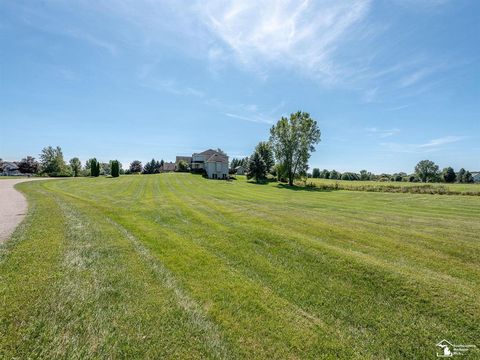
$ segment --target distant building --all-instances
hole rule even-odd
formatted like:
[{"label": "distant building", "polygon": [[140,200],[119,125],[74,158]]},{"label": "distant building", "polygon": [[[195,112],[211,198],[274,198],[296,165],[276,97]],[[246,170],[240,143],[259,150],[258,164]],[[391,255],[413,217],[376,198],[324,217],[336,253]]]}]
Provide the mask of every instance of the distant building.
[{"label": "distant building", "polygon": [[229,163],[227,155],[215,150],[209,149],[200,153],[194,153],[191,158],[191,162],[190,166],[193,171],[202,171],[204,170],[208,178],[213,179],[228,179],[228,163]]},{"label": "distant building", "polygon": [[189,167],[192,161],[192,157],[190,156],[176,156],[175,166],[175,170],[178,170],[179,168],[179,164],[182,160],[183,161],[189,165]]},{"label": "distant building", "polygon": [[480,181],[480,172],[472,172],[473,181],[476,183],[479,183]]},{"label": "distant building", "polygon": [[164,172],[172,172],[176,170],[176,164],[172,162],[164,162],[162,170]]},{"label": "distant building", "polygon": [[240,175],[245,175],[246,171],[244,167],[245,166],[240,165],[235,168],[235,174]]},{"label": "distant building", "polygon": [[12,162],[4,162],[2,163],[3,171],[1,174],[1,175],[6,176],[16,176],[23,175],[20,171],[18,166],[16,163]]}]

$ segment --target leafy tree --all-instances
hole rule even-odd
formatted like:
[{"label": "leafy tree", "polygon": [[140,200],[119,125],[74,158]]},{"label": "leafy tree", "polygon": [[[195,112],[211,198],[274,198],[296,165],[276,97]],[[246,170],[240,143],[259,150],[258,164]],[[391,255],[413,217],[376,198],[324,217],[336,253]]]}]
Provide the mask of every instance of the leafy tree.
[{"label": "leafy tree", "polygon": [[62,151],[60,147],[54,148],[49,146],[42,149],[42,153],[40,155],[40,172],[47,175],[52,176],[70,176],[71,174],[70,170],[67,166],[64,160]]},{"label": "leafy tree", "polygon": [[3,172],[3,159],[0,158],[0,172]]},{"label": "leafy tree", "polygon": [[109,162],[107,163],[100,163],[100,175],[106,175],[104,176],[111,175],[111,163]]},{"label": "leafy tree", "polygon": [[39,166],[38,162],[36,161],[34,157],[28,156],[27,157],[22,159],[18,164],[19,170],[22,173],[29,174],[33,174],[37,173]]},{"label": "leafy tree", "polygon": [[468,171],[466,171],[463,178],[463,182],[466,183],[472,183],[474,182],[473,175]]},{"label": "leafy tree", "polygon": [[130,173],[140,173],[142,170],[142,163],[138,160],[133,160],[135,161],[131,162],[129,169]]},{"label": "leafy tree", "polygon": [[255,152],[258,152],[264,161],[267,167],[267,172],[270,172],[272,168],[275,164],[275,160],[273,150],[271,144],[268,142],[259,142],[255,148]]},{"label": "leafy tree", "polygon": [[323,169],[320,174],[320,178],[329,179],[330,177],[330,173],[327,169]]},{"label": "leafy tree", "polygon": [[315,178],[320,178],[320,172],[319,168],[313,168],[312,173],[312,177]]},{"label": "leafy tree", "polygon": [[464,181],[464,179],[466,171],[464,168],[461,168],[458,173],[457,177],[457,181],[460,183],[463,183]]},{"label": "leafy tree", "polygon": [[178,165],[178,171],[181,172],[187,172],[189,170],[189,166],[187,162],[183,160],[181,160]]},{"label": "leafy tree", "polygon": [[335,170],[332,170],[330,173],[330,177],[328,178],[333,179],[339,179],[341,178],[341,174]]},{"label": "leafy tree", "polygon": [[114,177],[119,177],[120,171],[120,164],[118,160],[113,160],[110,162],[111,170],[111,176]]},{"label": "leafy tree", "polygon": [[360,173],[360,180],[364,181],[371,180],[372,180],[373,176],[373,174],[372,173],[367,171],[368,170],[361,170]]},{"label": "leafy tree", "polygon": [[78,157],[73,157],[75,158],[70,159],[69,163],[72,170],[73,174],[74,177],[78,177],[81,170],[81,162]]},{"label": "leafy tree", "polygon": [[308,113],[299,111],[290,115],[289,119],[283,117],[270,129],[270,142],[274,150],[276,159],[284,166],[288,179],[289,185],[293,185],[293,180],[298,173],[306,172],[308,160],[311,152],[315,151],[314,145],[320,141],[321,134],[316,121],[312,119]]},{"label": "leafy tree", "polygon": [[247,178],[250,179],[254,178],[253,179],[258,183],[258,182],[266,179],[267,173],[267,166],[265,162],[261,156],[259,152],[255,151],[253,155],[251,156],[249,164],[249,170],[247,174]]},{"label": "leafy tree", "polygon": [[341,175],[341,180],[348,180],[352,181],[355,180],[359,180],[359,178],[358,174],[350,172],[346,172]]},{"label": "leafy tree", "polygon": [[417,164],[415,168],[415,172],[422,182],[433,181],[438,177],[439,167],[433,161],[427,160],[422,160]]},{"label": "leafy tree", "polygon": [[447,183],[454,183],[456,179],[456,174],[453,168],[451,167],[446,167],[448,168],[444,168],[442,172],[442,176],[443,180]]}]

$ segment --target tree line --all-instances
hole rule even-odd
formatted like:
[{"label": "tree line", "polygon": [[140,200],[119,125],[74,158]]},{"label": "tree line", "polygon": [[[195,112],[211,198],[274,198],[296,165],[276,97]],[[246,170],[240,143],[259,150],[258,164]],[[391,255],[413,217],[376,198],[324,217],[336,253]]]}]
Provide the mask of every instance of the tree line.
[{"label": "tree line", "polygon": [[362,169],[359,173],[349,172],[341,173],[335,170],[330,171],[326,169],[313,168],[312,173],[308,175],[314,178],[342,180],[359,181],[373,181],[412,182],[418,182],[431,183],[435,182],[454,183],[473,183],[474,181],[472,173],[462,168],[457,172],[451,167],[446,167],[441,172],[439,166],[430,160],[422,160],[415,166],[414,173],[410,174],[402,172],[391,174],[384,173],[377,175]]},{"label": "tree line", "polygon": [[[124,174],[135,174],[139,173],[148,174],[153,174],[163,172],[165,163],[163,159],[159,161],[154,159],[147,162],[143,166],[141,161],[137,160],[132,161],[127,169],[124,170],[121,163],[117,160],[111,160],[108,162],[101,162],[94,158],[90,158],[83,164],[77,156],[66,162],[61,147],[55,147],[49,146],[42,149],[38,162],[34,156],[28,156],[15,163],[22,174],[57,177],[89,177],[108,176],[117,177]],[[189,164],[183,161],[178,164],[178,171],[189,171]],[[3,172],[4,162],[0,158],[0,173]]]}]

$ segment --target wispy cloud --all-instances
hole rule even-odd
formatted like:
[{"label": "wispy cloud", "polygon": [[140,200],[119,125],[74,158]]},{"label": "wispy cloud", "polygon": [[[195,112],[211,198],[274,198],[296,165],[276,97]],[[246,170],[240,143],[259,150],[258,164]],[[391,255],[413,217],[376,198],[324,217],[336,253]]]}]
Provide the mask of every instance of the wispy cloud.
[{"label": "wispy cloud", "polygon": [[[140,57],[158,58],[165,45],[205,62],[206,67],[214,72],[227,69],[232,64],[256,73],[260,79],[266,79],[278,69],[291,71],[326,86],[338,86],[359,92],[360,101],[367,103],[380,102],[387,99],[417,96],[438,85],[441,78],[439,73],[447,68],[443,59],[426,54],[400,52],[391,56],[398,48],[391,45],[395,40],[395,33],[388,37],[389,41],[379,41],[380,37],[389,30],[388,19],[380,21],[374,18],[374,0],[335,0],[313,1],[284,0],[280,1],[258,0],[200,0],[196,1],[104,0],[100,2],[56,0],[46,3],[52,8],[60,8],[63,13],[74,13],[79,20],[83,13],[92,23],[105,24],[99,27],[53,21],[48,11],[28,15],[31,23],[77,39],[115,55],[122,53]],[[396,5],[412,8],[419,6],[430,8],[447,2],[447,0],[397,0]],[[110,24],[122,24],[122,30],[114,29]]]},{"label": "wispy cloud", "polygon": [[370,135],[374,135],[380,137],[380,138],[384,138],[392,136],[397,134],[400,133],[401,130],[397,128],[387,129],[381,129],[374,127],[370,127],[372,128],[366,128],[366,130]]},{"label": "wispy cloud", "polygon": [[76,29],[74,30],[70,30],[65,32],[64,34],[73,38],[81,40],[91,45],[96,47],[108,51],[112,55],[116,55],[118,51],[117,46],[110,42],[100,38],[85,31],[85,30]]},{"label": "wispy cloud", "polygon": [[442,145],[457,142],[462,140],[466,138],[463,136],[447,136],[441,138],[433,139],[423,144],[419,144],[418,147],[421,148],[429,148],[438,147]]},{"label": "wispy cloud", "polygon": [[336,70],[333,55],[342,40],[350,34],[356,24],[360,23],[367,16],[370,6],[370,0],[354,0],[342,2],[330,1],[320,3],[305,1],[270,1],[246,0],[241,2],[235,1],[211,1],[201,2],[198,8],[202,21],[212,34],[224,44],[238,63],[248,67],[257,69],[264,62],[294,68],[308,73],[326,81],[331,82],[336,80]]},{"label": "wispy cloud", "polygon": [[380,143],[381,147],[382,146],[389,151],[407,153],[425,153],[439,151],[443,149],[442,146],[460,141],[466,138],[465,136],[445,136],[445,137],[433,139],[428,141],[424,143],[416,144],[406,144],[391,142]]},{"label": "wispy cloud", "polygon": [[259,115],[245,116],[229,113],[225,113],[225,115],[231,118],[238,119],[246,121],[260,123],[273,124],[275,120],[271,119],[262,117],[264,116]]}]

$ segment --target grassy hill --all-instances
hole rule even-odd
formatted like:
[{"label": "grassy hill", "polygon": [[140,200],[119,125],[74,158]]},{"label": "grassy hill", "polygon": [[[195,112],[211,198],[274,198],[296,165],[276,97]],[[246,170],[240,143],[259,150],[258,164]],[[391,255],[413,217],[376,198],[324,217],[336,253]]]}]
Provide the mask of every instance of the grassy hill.
[{"label": "grassy hill", "polygon": [[222,358],[308,358],[323,359],[435,358],[435,344],[445,338],[455,343],[480,345],[480,197],[337,191],[310,191],[300,188],[284,188],[276,184],[256,185],[240,180],[228,182],[208,180],[189,174],[164,174],[158,175],[54,180],[19,184],[18,188],[25,192],[31,204],[28,217],[0,251],[0,358]]}]

